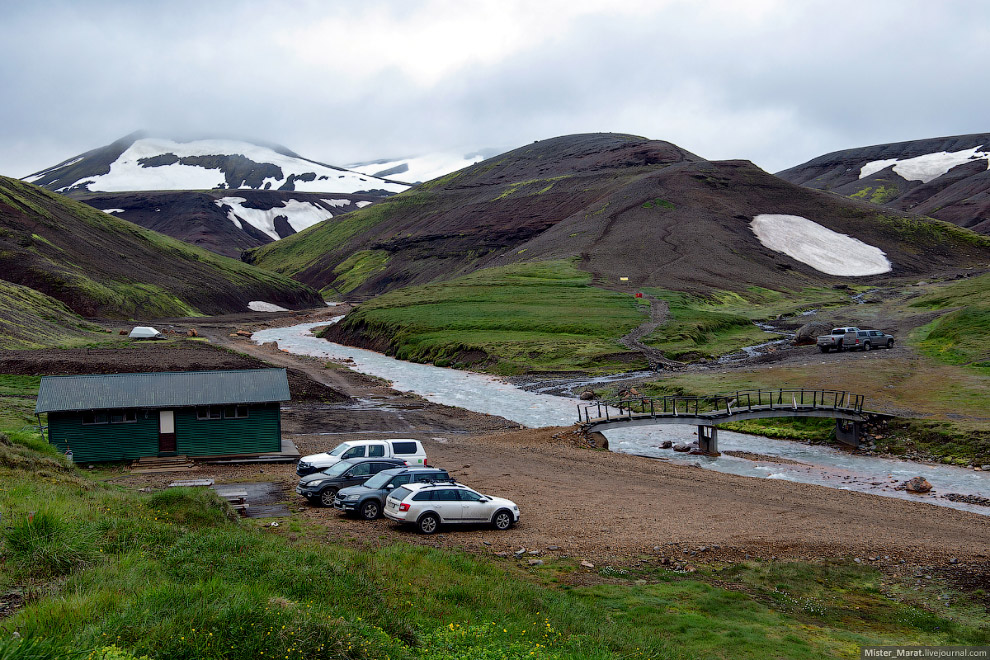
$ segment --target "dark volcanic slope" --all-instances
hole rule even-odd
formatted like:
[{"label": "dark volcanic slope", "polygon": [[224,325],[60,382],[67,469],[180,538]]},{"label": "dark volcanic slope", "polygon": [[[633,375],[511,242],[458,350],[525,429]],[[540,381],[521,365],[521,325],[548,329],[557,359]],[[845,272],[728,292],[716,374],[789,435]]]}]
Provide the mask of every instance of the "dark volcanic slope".
[{"label": "dark volcanic slope", "polygon": [[[781,289],[851,281],[868,283],[896,277],[941,272],[986,261],[989,256],[986,239],[947,224],[913,219],[896,212],[882,212],[868,203],[848,200],[788,183],[744,161],[708,162],[669,143],[626,135],[598,134],[569,136],[534,143],[425,184],[372,207],[329,221],[249,254],[249,259],[313,285],[361,295],[447,278],[488,266],[537,259],[577,257],[602,285],[618,285],[624,276],[632,286],[655,286],[679,290],[740,289],[753,285]],[[757,214],[795,214],[883,249],[894,266],[891,274],[854,278],[831,276],[760,244],[749,225]]]},{"label": "dark volcanic slope", "polygon": [[[222,202],[225,197],[235,197],[245,200],[242,204],[245,208],[271,211],[276,237],[281,238],[297,233],[293,225],[299,217],[323,210],[326,217],[340,215],[382,198],[377,195],[333,193],[311,193],[286,191],[241,189],[243,190],[127,192],[107,193],[70,193],[70,197],[101,210],[113,209],[115,216],[222,255],[238,259],[242,251],[271,243],[277,238],[251,223],[253,217]],[[231,218],[231,213],[237,220],[236,224]]]},{"label": "dark volcanic slope", "polygon": [[246,311],[249,301],[261,300],[293,309],[322,304],[317,294],[299,283],[195,247],[116,218],[85,205],[18,180],[0,177],[0,279],[29,287],[63,302],[73,311],[88,316],[154,317]]},{"label": "dark volcanic slope", "polygon": [[[776,175],[793,183],[875,203],[894,209],[909,211],[951,222],[984,234],[990,234],[990,172],[988,168],[988,153],[990,149],[990,134],[973,134],[870,146],[830,153],[781,172]],[[920,173],[918,168],[937,159],[945,160],[946,167]],[[875,162],[862,177],[863,167]]]}]

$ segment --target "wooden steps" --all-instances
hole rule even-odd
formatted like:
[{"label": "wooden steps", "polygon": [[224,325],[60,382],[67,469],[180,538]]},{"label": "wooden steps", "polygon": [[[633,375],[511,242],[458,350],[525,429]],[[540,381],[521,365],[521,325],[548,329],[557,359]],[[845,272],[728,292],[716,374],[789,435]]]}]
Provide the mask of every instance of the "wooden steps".
[{"label": "wooden steps", "polygon": [[131,472],[137,474],[145,474],[175,472],[186,471],[197,468],[195,462],[190,459],[186,456],[174,456],[170,457],[143,457],[131,463]]}]

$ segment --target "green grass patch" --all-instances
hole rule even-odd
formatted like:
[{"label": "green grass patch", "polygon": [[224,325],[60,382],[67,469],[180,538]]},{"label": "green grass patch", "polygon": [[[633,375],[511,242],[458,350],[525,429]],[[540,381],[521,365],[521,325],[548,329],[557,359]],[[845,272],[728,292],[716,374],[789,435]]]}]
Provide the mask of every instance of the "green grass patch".
[{"label": "green grass patch", "polygon": [[388,253],[382,250],[362,251],[356,252],[341,263],[333,270],[335,278],[321,293],[328,294],[332,293],[339,294],[346,294],[359,286],[373,275],[384,270],[389,260]]},{"label": "green grass patch", "polygon": [[936,310],[947,310],[946,314],[915,330],[909,339],[925,354],[946,364],[963,365],[990,373],[990,272],[939,286],[911,302],[909,307]]},{"label": "green grass patch", "polygon": [[[0,533],[0,591],[29,594],[25,606],[0,622],[0,657],[81,657],[128,660],[133,656],[188,659],[297,658],[563,659],[742,657],[855,657],[861,644],[986,644],[987,622],[966,609],[918,607],[893,601],[879,590],[879,573],[863,566],[753,563],[703,570],[693,579],[651,567],[602,571],[603,578],[580,587],[560,586],[549,578],[571,574],[576,560],[561,560],[533,573],[514,563],[402,543],[373,547],[309,541],[294,519],[276,528],[237,518],[209,489],[174,489],[148,494],[95,482],[51,454],[39,440],[14,435],[0,443],[0,456],[15,452],[24,464],[0,463],[0,503],[6,527]],[[18,629],[25,641],[9,638]]]},{"label": "green grass patch", "polygon": [[778,291],[752,286],[742,291],[716,291],[704,296],[669,290],[649,288],[643,291],[668,302],[671,320],[645,338],[644,342],[659,349],[670,358],[685,361],[712,358],[737,351],[744,347],[772,340],[779,336],[766,333],[754,325],[753,321],[770,319],[783,315],[792,315],[805,310],[825,308],[848,303],[848,294],[831,288],[811,287],[798,291]]},{"label": "green grass patch", "polygon": [[658,198],[643,203],[642,207],[647,209],[670,210],[676,208],[675,204],[667,200]]},{"label": "green grass patch", "polygon": [[591,276],[577,269],[571,261],[552,261],[487,269],[444,283],[395,290],[362,305],[328,333],[337,337],[350,335],[353,339],[387,348],[388,353],[402,359],[448,366],[466,366],[502,374],[544,371],[619,371],[643,366],[644,360],[615,341],[647,318],[632,296],[591,287]]}]

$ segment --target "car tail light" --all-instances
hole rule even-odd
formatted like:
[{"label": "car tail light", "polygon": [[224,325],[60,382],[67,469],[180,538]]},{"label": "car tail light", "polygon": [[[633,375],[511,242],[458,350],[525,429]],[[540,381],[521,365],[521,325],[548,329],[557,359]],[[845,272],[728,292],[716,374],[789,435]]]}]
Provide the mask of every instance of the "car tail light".
[{"label": "car tail light", "polygon": [[422,463],[424,467],[428,465],[428,461],[427,458],[424,458]]},{"label": "car tail light", "polygon": [[404,512],[409,510],[410,506],[408,503],[400,503],[398,509],[399,507],[399,511]]}]

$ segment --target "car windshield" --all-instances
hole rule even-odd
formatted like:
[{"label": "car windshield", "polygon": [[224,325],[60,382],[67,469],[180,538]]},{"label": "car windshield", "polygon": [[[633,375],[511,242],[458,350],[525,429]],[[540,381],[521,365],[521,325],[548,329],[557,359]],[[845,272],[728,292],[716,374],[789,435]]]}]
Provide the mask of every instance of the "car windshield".
[{"label": "car windshield", "polygon": [[375,489],[379,489],[384,487],[394,475],[389,473],[387,472],[380,472],[369,479],[364,485],[369,488]]},{"label": "car windshield", "polygon": [[351,463],[345,461],[341,461],[322,471],[322,474],[329,476],[334,476],[334,477],[342,475],[346,470],[353,466]]},{"label": "car windshield", "polygon": [[339,456],[351,446],[346,443],[342,443],[328,453],[332,456]]}]

